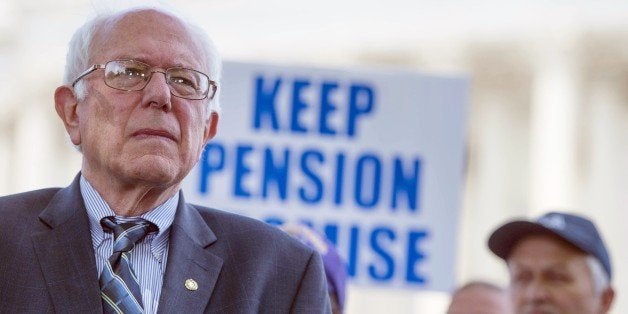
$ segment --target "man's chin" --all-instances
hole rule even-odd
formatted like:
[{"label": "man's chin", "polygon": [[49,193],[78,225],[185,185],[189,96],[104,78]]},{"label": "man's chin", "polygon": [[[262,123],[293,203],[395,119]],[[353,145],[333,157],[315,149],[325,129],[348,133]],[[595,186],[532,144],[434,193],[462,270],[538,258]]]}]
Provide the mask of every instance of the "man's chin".
[{"label": "man's chin", "polygon": [[557,310],[550,306],[537,306],[539,307],[527,308],[521,312],[519,313],[528,314],[558,314],[561,312]]},{"label": "man's chin", "polygon": [[177,181],[180,176],[179,173],[180,169],[173,161],[160,156],[153,156],[147,155],[139,160],[134,160],[131,165],[127,165],[129,170],[127,173],[134,179],[139,181],[143,181],[147,183],[152,183],[156,185],[164,185],[178,183]]}]

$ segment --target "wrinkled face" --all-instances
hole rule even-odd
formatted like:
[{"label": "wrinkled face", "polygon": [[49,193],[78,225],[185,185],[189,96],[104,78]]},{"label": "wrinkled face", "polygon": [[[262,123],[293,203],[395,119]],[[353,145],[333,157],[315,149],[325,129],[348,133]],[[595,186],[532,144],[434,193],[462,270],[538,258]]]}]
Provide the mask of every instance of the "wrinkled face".
[{"label": "wrinkled face", "polygon": [[[103,81],[103,70],[97,70],[84,78],[87,89],[87,97],[78,105],[77,114],[80,120],[77,134],[71,135],[73,142],[82,146],[83,158],[83,172],[92,175],[92,179],[134,185],[138,183],[166,187],[177,185],[197,162],[204,144],[213,136],[209,130],[216,127],[208,119],[206,100],[189,100],[172,96],[163,74],[155,72],[144,90],[128,92],[109,88]],[[155,11],[141,11],[127,14],[110,26],[98,31],[92,44],[90,64],[100,64],[117,59],[134,59],[162,69],[178,66],[194,69],[207,73],[207,66],[200,49],[180,23],[171,17]]]},{"label": "wrinkled face", "polygon": [[458,292],[453,298],[448,309],[447,314],[508,314],[512,312],[510,301],[506,293],[501,291],[484,287],[471,287]]},{"label": "wrinkled face", "polygon": [[547,235],[526,237],[517,243],[507,260],[511,281],[511,291],[516,313],[554,313],[558,314],[603,313],[601,293],[596,293],[590,269],[586,261],[586,254],[557,238]]}]

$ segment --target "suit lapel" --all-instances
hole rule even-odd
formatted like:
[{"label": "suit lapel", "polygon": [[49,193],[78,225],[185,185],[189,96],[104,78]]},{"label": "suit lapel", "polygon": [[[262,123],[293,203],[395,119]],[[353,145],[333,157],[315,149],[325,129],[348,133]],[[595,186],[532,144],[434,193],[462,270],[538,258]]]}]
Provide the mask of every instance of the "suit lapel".
[{"label": "suit lapel", "polygon": [[40,219],[49,229],[32,235],[33,244],[39,262],[56,312],[99,312],[102,308],[95,260],[88,219],[81,195],[77,176],[73,183],[68,187],[57,192],[48,205],[40,215]]},{"label": "suit lapel", "polygon": [[[97,271],[87,213],[81,196],[78,176],[69,187],[59,190],[40,215],[40,219],[47,229],[32,235],[33,245],[56,312],[91,313],[102,311]],[[223,262],[221,258],[209,252],[205,249],[216,241],[216,237],[195,208],[186,204],[182,193],[170,234],[168,260],[158,309],[159,313],[170,313],[190,311],[195,312],[203,312],[207,305],[222,267]],[[191,286],[186,287],[186,282],[189,278],[198,284],[196,290]]]},{"label": "suit lapel", "polygon": [[[203,312],[207,305],[220,272],[223,262],[221,258],[207,251],[207,247],[216,241],[216,236],[207,225],[197,209],[186,204],[181,193],[177,211],[170,233],[168,260],[160,299],[158,313],[170,313],[190,311],[196,313]],[[197,287],[193,287],[192,281],[196,283]]]}]

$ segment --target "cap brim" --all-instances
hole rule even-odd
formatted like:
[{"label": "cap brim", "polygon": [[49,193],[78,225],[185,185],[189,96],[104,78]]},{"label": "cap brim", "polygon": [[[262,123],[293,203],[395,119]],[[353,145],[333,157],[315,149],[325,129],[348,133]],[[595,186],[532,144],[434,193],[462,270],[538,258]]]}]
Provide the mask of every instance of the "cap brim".
[{"label": "cap brim", "polygon": [[491,251],[499,257],[505,260],[510,254],[515,244],[523,238],[531,235],[540,234],[551,234],[563,239],[567,240],[560,234],[535,222],[521,220],[519,221],[514,221],[507,223],[494,231],[489,238],[488,242],[488,246]]}]

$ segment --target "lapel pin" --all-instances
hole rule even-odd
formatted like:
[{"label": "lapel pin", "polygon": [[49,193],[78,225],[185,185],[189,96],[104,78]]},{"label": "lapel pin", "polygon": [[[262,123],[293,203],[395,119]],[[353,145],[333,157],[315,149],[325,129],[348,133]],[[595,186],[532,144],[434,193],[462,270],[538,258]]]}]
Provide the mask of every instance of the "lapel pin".
[{"label": "lapel pin", "polygon": [[198,284],[195,280],[191,279],[187,279],[185,282],[185,286],[188,290],[192,291],[196,291],[198,288]]}]

